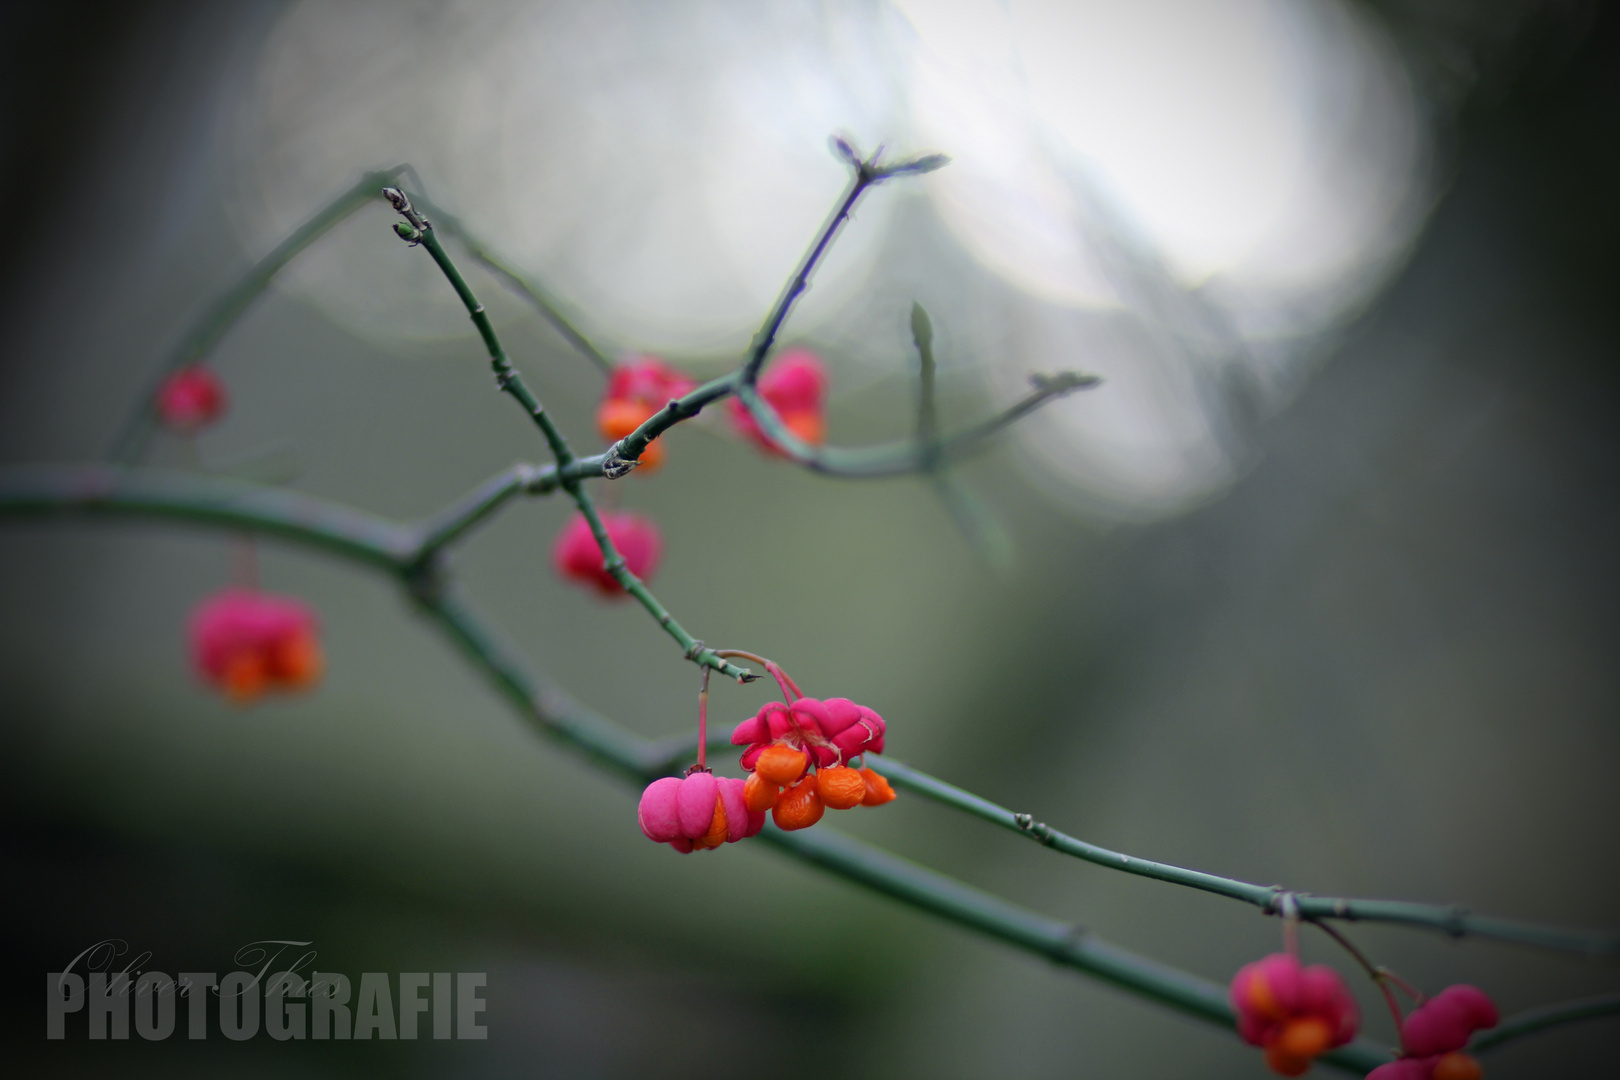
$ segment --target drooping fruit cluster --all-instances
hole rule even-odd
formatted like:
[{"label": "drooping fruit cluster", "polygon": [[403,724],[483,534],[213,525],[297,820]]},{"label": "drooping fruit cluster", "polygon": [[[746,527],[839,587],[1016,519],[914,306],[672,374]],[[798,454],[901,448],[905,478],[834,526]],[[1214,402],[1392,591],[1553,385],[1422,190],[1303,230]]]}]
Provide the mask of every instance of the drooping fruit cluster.
[{"label": "drooping fruit cluster", "polygon": [[749,811],[770,811],[777,826],[788,831],[814,826],[828,808],[843,810],[859,805],[878,806],[896,798],[887,780],[871,768],[853,769],[846,762],[865,751],[883,752],[885,722],[873,710],[842,698],[822,700],[800,697],[788,704],[773,701],[736,728],[730,741],[748,747],[741,757],[742,767],[750,773],[743,790]]},{"label": "drooping fruit cluster", "polygon": [[245,704],[268,692],[303,690],[317,683],[324,669],[324,660],[318,638],[319,621],[313,610],[296,598],[231,587],[207,598],[192,612],[189,638],[194,665],[202,679],[222,691],[230,700]]},{"label": "drooping fruit cluster", "polygon": [[[683,374],[657,357],[637,355],[614,368],[596,414],[598,430],[605,440],[616,442],[632,433],[672,399],[681,397],[692,390],[695,384]],[[661,437],[650,442],[638,459],[641,471],[650,472],[660,467],[664,459],[663,441]]]},{"label": "drooping fruit cluster", "polygon": [[[553,548],[553,562],[557,573],[565,579],[597,589],[604,597],[624,596],[624,587],[605,569],[603,553],[583,514],[576,514],[558,535]],[[661,534],[656,525],[649,520],[633,513],[603,511],[600,517],[610,539],[623,558],[627,569],[638,578],[649,581],[656,571],[662,548]]]},{"label": "drooping fruit cluster", "polygon": [[1369,1073],[1368,1080],[1481,1080],[1483,1070],[1478,1060],[1462,1051],[1475,1031],[1493,1027],[1500,1021],[1499,1012],[1490,997],[1476,987],[1463,983],[1448,987],[1413,1010],[1401,1025],[1402,1057]]},{"label": "drooping fruit cluster", "polygon": [[[820,446],[825,438],[825,403],[829,377],[824,363],[811,350],[799,348],[783,352],[763,372],[756,383],[760,396],[775,409],[788,429],[807,444]],[[731,419],[738,432],[767,451],[781,456],[782,451],[764,432],[740,400],[733,398],[728,403]]]},{"label": "drooping fruit cluster", "polygon": [[643,833],[655,842],[666,843],[682,853],[716,848],[755,835],[763,826],[765,814],[747,809],[741,779],[715,777],[707,768],[696,766],[685,777],[661,777],[645,789],[638,808],[638,820]]},{"label": "drooping fruit cluster", "polygon": [[228,401],[224,384],[213,370],[203,365],[192,365],[175,370],[162,383],[155,396],[154,405],[159,419],[165,427],[183,434],[192,434],[217,420],[225,411]]},{"label": "drooping fruit cluster", "polygon": [[1264,1047],[1266,1064],[1279,1075],[1292,1077],[1304,1074],[1318,1055],[1353,1040],[1360,1023],[1356,1004],[1338,974],[1326,965],[1302,966],[1293,955],[1278,952],[1240,968],[1230,986],[1230,1000],[1238,1015],[1238,1033],[1248,1044]]}]

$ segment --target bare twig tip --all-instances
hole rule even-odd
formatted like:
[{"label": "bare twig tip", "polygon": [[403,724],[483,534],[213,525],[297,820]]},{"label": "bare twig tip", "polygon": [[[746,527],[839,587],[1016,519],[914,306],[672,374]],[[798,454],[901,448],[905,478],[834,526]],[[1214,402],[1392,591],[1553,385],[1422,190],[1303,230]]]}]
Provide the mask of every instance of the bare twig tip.
[{"label": "bare twig tip", "polygon": [[1065,394],[1073,390],[1090,388],[1102,383],[1101,377],[1093,374],[1073,372],[1060,372],[1052,375],[1048,375],[1036,373],[1029,376],[1030,383],[1036,390],[1046,394],[1057,395]]},{"label": "bare twig tip", "polygon": [[862,163],[860,155],[850,140],[840,134],[833,134],[829,140],[829,144],[834,153],[852,166],[859,167]]}]

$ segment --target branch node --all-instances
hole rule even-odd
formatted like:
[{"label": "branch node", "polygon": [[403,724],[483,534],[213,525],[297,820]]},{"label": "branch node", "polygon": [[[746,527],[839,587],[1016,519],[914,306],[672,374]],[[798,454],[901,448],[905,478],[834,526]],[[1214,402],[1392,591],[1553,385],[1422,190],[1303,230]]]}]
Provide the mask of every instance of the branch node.
[{"label": "branch node", "polygon": [[386,186],[381,189],[382,194],[390,203],[394,210],[403,216],[416,231],[424,231],[431,228],[431,224],[415,210],[408,197],[399,187]]},{"label": "branch node", "polygon": [[623,439],[612,445],[606,453],[602,466],[603,476],[608,479],[613,480],[619,479],[627,475],[638,466],[639,460],[625,458],[621,453]]},{"label": "branch node", "polygon": [[[700,639],[694,639],[692,643],[685,652],[684,658],[690,661],[697,661],[706,647],[705,643]],[[669,618],[668,614],[660,620],[663,625],[667,625]]]},{"label": "branch node", "polygon": [[403,572],[404,583],[412,598],[419,604],[431,606],[442,598],[446,582],[445,563],[436,552],[411,566]]}]

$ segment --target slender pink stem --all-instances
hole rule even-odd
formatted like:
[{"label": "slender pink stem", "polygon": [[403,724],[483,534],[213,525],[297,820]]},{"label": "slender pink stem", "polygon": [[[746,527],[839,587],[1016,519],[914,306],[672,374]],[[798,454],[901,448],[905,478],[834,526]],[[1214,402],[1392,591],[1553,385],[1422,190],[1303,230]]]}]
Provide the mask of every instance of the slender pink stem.
[{"label": "slender pink stem", "polygon": [[804,696],[792,679],[774,662],[754,654],[741,650],[715,650],[715,656],[722,659],[740,658],[764,666],[778,683],[785,701],[789,704],[796,698]]},{"label": "slender pink stem", "polygon": [[1394,1021],[1397,1037],[1404,1051],[1404,1018],[1390,984],[1391,979],[1401,984],[1402,988],[1412,993],[1410,986],[1386,969],[1375,965],[1341,932],[1325,922],[1313,921],[1316,926],[1331,937],[1353,957],[1378,987],[1385,1000]]},{"label": "slender pink stem", "polygon": [[1377,969],[1378,973],[1386,979],[1393,983],[1408,995],[1413,1001],[1415,1005],[1422,1005],[1426,999],[1426,995],[1396,973],[1387,967],[1380,965]]},{"label": "slender pink stem", "polygon": [[702,669],[700,689],[698,700],[699,713],[698,728],[697,763],[700,769],[706,767],[706,717],[708,698],[709,669],[706,665]]},{"label": "slender pink stem", "polygon": [[785,689],[791,689],[795,700],[804,696],[797,684],[780,666],[771,661],[765,661],[767,669]]}]

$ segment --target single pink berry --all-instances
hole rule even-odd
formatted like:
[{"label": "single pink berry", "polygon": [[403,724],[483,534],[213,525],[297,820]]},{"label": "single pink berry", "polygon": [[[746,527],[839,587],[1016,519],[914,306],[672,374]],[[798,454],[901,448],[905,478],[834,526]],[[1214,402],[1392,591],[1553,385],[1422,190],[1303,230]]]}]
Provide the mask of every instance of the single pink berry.
[{"label": "single pink berry", "polygon": [[611,372],[603,395],[603,399],[638,403],[660,408],[673,398],[678,398],[691,391],[695,385],[684,373],[656,356],[638,355],[625,358]]},{"label": "single pink berry", "polygon": [[230,587],[203,600],[192,612],[189,635],[193,665],[202,679],[239,703],[246,703],[269,691],[305,689],[318,681],[325,667],[318,636],[319,620],[312,608],[295,598]]},{"label": "single pink berry", "polygon": [[706,770],[698,770],[682,778],[662,777],[645,788],[638,807],[638,822],[644,834],[653,841],[668,844],[683,853],[714,848],[724,843],[733,843],[758,833],[763,826],[765,813],[749,811],[744,798],[744,780],[716,777]]},{"label": "single pink berry", "polygon": [[216,421],[224,412],[229,401],[223,382],[213,370],[203,365],[193,365],[173,371],[162,384],[155,397],[155,404],[160,421],[168,428],[185,433],[192,433]]},{"label": "single pink berry", "polygon": [[1267,1065],[1283,1076],[1301,1075],[1317,1055],[1353,1040],[1359,1025],[1359,1011],[1338,973],[1322,964],[1304,967],[1291,955],[1279,952],[1244,966],[1231,981],[1229,996],[1237,1015],[1239,1035],[1248,1043],[1265,1048]]},{"label": "single pink berry", "polygon": [[1462,1049],[1475,1031],[1494,1027],[1499,1021],[1499,1013],[1493,1001],[1479,988],[1466,984],[1458,984],[1448,987],[1411,1012],[1402,1027],[1402,1047],[1409,1056],[1421,1058]]},{"label": "single pink berry", "polygon": [[[757,383],[760,396],[775,409],[788,429],[806,443],[820,446],[825,436],[825,405],[829,378],[825,364],[810,350],[801,348],[786,351],[774,360],[762,373]],[[740,434],[769,452],[781,454],[780,448],[767,437],[742,402],[734,398],[728,402],[728,410],[734,426]]]},{"label": "single pink berry", "polygon": [[[586,518],[580,513],[570,520],[556,539],[553,550],[553,562],[557,573],[566,579],[595,587],[604,596],[622,596],[625,590],[605,568],[603,555]],[[610,539],[623,558],[627,569],[638,578],[649,581],[656,571],[661,554],[662,541],[660,531],[650,520],[628,512],[602,512],[600,517]]]}]

